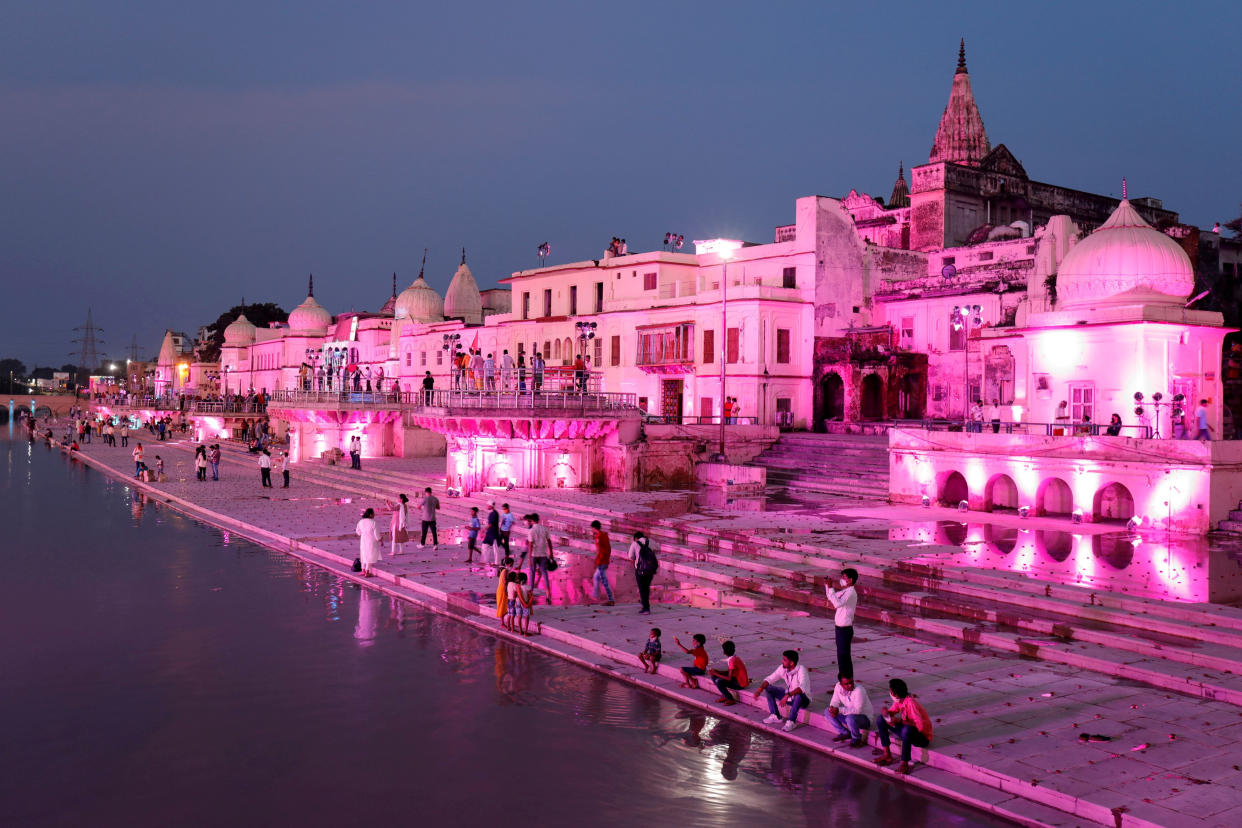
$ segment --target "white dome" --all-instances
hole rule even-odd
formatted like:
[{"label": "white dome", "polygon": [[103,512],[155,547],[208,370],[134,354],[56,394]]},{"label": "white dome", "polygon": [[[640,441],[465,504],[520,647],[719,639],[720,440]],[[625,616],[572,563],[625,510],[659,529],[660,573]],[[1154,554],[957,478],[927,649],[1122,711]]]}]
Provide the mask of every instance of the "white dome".
[{"label": "white dome", "polygon": [[443,321],[445,303],[436,291],[428,284],[421,273],[419,277],[408,287],[398,295],[394,308],[394,316],[397,320],[408,319],[415,322],[426,323]]},{"label": "white dome", "polygon": [[1147,224],[1127,200],[1123,200],[1108,220],[1090,235],[1071,248],[1058,268],[1057,283],[1058,306],[1073,307],[1085,305],[1142,301],[1146,303],[1182,304],[1192,292],[1196,282],[1190,258],[1176,241]]},{"label": "white dome", "polygon": [[461,318],[468,324],[482,324],[483,308],[481,295],[474,278],[465,261],[464,249],[462,261],[454,276],[446,293],[444,303],[444,316],[451,318]]},{"label": "white dome", "polygon": [[291,312],[288,318],[288,323],[291,330],[296,333],[321,335],[326,334],[328,328],[332,322],[332,315],[316,301],[312,295],[308,295],[305,301]]},{"label": "white dome", "polygon": [[255,340],[256,328],[246,317],[243,312],[237,319],[226,327],[223,333],[224,345],[230,345],[239,346],[252,344]]}]

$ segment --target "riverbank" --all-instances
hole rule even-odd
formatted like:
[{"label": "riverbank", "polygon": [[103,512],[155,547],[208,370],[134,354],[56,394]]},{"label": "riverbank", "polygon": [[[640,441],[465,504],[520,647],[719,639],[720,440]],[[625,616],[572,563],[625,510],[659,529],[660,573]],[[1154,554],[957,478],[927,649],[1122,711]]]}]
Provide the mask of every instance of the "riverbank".
[{"label": "riverbank", "polygon": [[[860,624],[855,654],[857,676],[880,707],[888,677],[904,677],[936,719],[936,741],[910,777],[889,776],[896,783],[916,786],[1024,824],[1214,825],[1233,822],[1242,774],[1231,768],[1232,732],[1242,728],[1237,707],[1091,676],[1073,668],[956,648],[949,642],[896,633],[885,627]],[[872,768],[870,750],[841,749],[824,727],[822,713],[835,678],[831,619],[780,600],[763,601],[746,589],[712,583],[706,560],[691,566],[670,555],[664,568],[661,602],[651,617],[637,615],[630,598],[633,580],[619,563],[612,568],[620,602],[614,607],[584,603],[589,570],[579,538],[554,534],[563,564],[556,591],[560,603],[536,608],[545,635],[519,641],[730,719],[770,731],[761,721],[767,710],[750,705],[725,708],[713,704],[714,692],[678,689],[677,657],[670,652],[659,676],[644,676],[634,659],[651,625],[663,628],[667,654],[675,637],[703,631],[715,656],[719,638],[732,637],[756,678],[768,674],[785,648],[799,648],[812,672],[816,692],[810,726],[782,736],[859,766]],[[84,446],[80,459],[191,515],[348,576],[357,545],[351,529],[365,505],[383,506],[373,497],[386,481],[413,494],[432,473],[409,463],[369,461],[366,474],[350,479],[344,470],[297,467],[292,490],[261,490],[251,458],[229,449],[221,483],[198,483],[189,469],[190,444],[148,443],[147,459],[164,452],[171,482],[151,485],[133,481],[129,449]],[[370,585],[451,614],[494,635],[512,637],[498,627],[490,601],[495,579],[457,561],[462,549],[454,545],[437,555],[415,553],[383,561]],[[508,492],[514,511],[568,509],[591,498],[577,493],[554,506],[555,493]],[[461,523],[468,505],[486,505],[482,498],[470,501],[447,499],[442,528]],[[1113,742],[1081,744],[1076,737],[1083,731],[1115,736]],[[606,520],[617,499],[599,495],[596,515]],[[1208,735],[1202,721],[1219,723]]]}]

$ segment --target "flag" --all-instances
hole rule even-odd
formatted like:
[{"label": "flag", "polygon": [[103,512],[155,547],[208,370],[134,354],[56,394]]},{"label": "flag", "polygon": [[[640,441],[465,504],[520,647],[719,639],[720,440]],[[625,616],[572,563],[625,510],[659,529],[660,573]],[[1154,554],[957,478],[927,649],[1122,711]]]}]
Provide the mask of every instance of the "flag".
[{"label": "flag", "polygon": [[477,331],[476,333],[471,346],[471,350],[477,351],[479,347],[479,337]]}]

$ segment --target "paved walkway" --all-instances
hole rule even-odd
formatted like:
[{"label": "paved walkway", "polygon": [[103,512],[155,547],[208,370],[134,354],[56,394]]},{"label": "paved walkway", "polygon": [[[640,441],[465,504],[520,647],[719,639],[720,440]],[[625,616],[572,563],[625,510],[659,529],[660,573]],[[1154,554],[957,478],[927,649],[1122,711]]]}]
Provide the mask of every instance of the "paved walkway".
[{"label": "paved walkway", "polygon": [[[935,742],[911,775],[893,781],[929,789],[1027,824],[1064,825],[1237,825],[1242,819],[1242,707],[1156,688],[1074,666],[1033,660],[941,635],[895,633],[891,626],[860,621],[854,647],[856,673],[878,709],[886,700],[887,678],[903,677],[935,718]],[[755,705],[724,708],[714,705],[715,692],[678,689],[675,665],[683,661],[672,640],[704,632],[712,655],[719,658],[718,640],[733,639],[757,682],[774,667],[783,649],[799,649],[816,685],[811,723],[786,737],[855,763],[871,766],[871,749],[850,750],[833,743],[821,720],[836,674],[831,618],[822,609],[685,574],[687,566],[668,559],[657,582],[659,603],[651,616],[636,615],[633,578],[619,561],[611,570],[619,603],[611,608],[590,602],[590,566],[579,539],[554,534],[561,563],[548,604],[535,610],[544,632],[529,643],[756,728],[767,711]],[[158,453],[166,459],[169,483],[133,485],[157,499],[267,544],[316,561],[346,576],[358,545],[352,531],[362,507],[384,505],[373,497],[378,478],[319,475],[314,467],[295,468],[293,488],[262,490],[251,458],[229,451],[220,483],[194,481],[189,443],[146,443],[148,463]],[[454,536],[436,552],[408,545],[408,554],[384,560],[370,585],[455,613],[465,621],[503,634],[494,617],[495,579],[478,566],[467,566]],[[646,495],[520,492],[502,494],[515,504],[553,501],[616,513],[618,519],[644,509],[669,520],[742,533],[761,529],[814,531],[823,514],[671,517],[682,494],[656,493]],[[364,471],[378,469],[414,482],[442,474],[442,459],[366,461]],[[658,677],[644,676],[634,658],[652,625],[663,628],[666,660]],[[84,460],[126,478],[133,475],[128,449],[107,448],[97,441],[83,450]],[[469,501],[446,498],[441,530],[455,536],[467,507],[486,503],[480,496]],[[1083,732],[1110,736],[1112,741],[1082,743]],[[858,540],[880,544],[880,537],[866,535],[862,521]]]}]

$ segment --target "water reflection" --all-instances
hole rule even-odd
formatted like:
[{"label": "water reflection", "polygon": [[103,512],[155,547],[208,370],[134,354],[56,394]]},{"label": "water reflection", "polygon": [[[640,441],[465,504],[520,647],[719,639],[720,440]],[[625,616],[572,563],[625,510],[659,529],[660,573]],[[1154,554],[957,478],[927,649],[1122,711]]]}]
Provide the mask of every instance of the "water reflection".
[{"label": "water reflection", "polygon": [[1006,525],[963,523],[955,520],[902,523],[889,530],[889,540],[913,542],[913,562],[934,564],[938,566],[965,566],[1022,572],[1044,580],[1149,597],[1183,601],[1228,603],[1242,600],[1242,564],[1236,547],[1220,540],[1160,533],[1109,532],[1090,534],[1044,529],[1029,530]]}]

